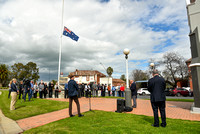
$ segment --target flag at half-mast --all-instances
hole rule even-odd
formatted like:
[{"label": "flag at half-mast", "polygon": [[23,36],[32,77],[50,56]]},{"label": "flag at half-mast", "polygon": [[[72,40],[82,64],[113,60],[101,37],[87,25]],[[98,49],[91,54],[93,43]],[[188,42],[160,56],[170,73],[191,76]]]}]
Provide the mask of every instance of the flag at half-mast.
[{"label": "flag at half-mast", "polygon": [[69,37],[73,40],[78,41],[79,37],[74,33],[66,27],[64,26],[63,36],[64,35]]}]

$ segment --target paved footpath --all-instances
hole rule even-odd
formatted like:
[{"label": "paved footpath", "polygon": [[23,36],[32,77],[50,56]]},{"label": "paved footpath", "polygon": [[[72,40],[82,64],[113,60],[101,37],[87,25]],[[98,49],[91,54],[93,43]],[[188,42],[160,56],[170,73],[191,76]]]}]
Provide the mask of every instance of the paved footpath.
[{"label": "paved footpath", "polygon": [[[52,122],[69,117],[68,112],[68,108],[65,109],[49,113],[36,116],[19,120],[17,120],[18,125],[24,130],[26,130],[40,126],[44,125],[48,123]],[[200,114],[194,114],[190,113],[192,102],[179,102],[167,101],[166,104],[166,114],[167,118],[180,119],[187,120],[200,121]],[[117,101],[116,99],[98,98],[91,98],[91,106],[92,110],[98,110],[109,111],[113,112],[116,110],[117,106]],[[134,111],[130,112],[126,112],[129,113],[133,114],[142,115],[153,116],[153,114],[150,102],[151,101],[147,100],[137,99],[138,107],[132,110]],[[79,100],[81,107],[81,112],[84,112],[89,111],[89,99],[87,98],[81,98]],[[73,103],[73,114],[77,114],[77,110],[76,105],[77,104]],[[68,101],[68,99],[51,99],[53,100],[64,101]]]}]

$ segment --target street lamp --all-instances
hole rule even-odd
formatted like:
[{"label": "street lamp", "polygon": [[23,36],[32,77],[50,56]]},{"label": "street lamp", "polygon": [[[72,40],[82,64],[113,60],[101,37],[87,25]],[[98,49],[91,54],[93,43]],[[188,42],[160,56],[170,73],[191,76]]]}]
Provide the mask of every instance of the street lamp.
[{"label": "street lamp", "polygon": [[155,64],[154,63],[150,63],[151,68],[154,69]]},{"label": "street lamp", "polygon": [[153,71],[155,68],[155,64],[154,63],[150,63],[151,71],[153,77]]},{"label": "street lamp", "polygon": [[127,49],[124,49],[123,53],[125,54],[126,64],[126,82],[125,97],[125,106],[128,107],[132,107],[131,98],[131,90],[129,89],[129,85],[128,70],[128,55],[130,52],[130,50],[126,48]]}]

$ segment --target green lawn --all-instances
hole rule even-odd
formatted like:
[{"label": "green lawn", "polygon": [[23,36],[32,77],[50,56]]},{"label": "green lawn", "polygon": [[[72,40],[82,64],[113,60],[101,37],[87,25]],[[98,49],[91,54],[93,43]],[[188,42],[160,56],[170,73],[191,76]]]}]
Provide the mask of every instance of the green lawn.
[{"label": "green lawn", "polygon": [[68,118],[51,123],[35,128],[29,130],[24,132],[24,133],[31,134],[48,134],[57,134],[76,133],[80,133],[93,134],[91,133],[99,134],[103,133],[124,134],[138,133],[159,134],[165,133],[170,134],[199,134],[200,132],[200,122],[194,121],[189,121],[177,119],[167,119],[167,126],[166,128],[158,127],[160,128],[155,128],[151,126],[151,125],[153,121],[153,117],[138,115],[122,113],[107,112],[101,111],[92,111],[84,113],[85,116],[80,118],[76,116],[71,118]]},{"label": "green lawn", "polygon": [[[166,98],[166,101],[175,101],[188,102],[194,102],[194,99],[176,99]],[[107,98],[120,99],[126,99],[123,97],[116,97],[110,96],[106,96],[104,97],[97,97],[100,98]],[[149,99],[143,99],[146,100],[151,100]],[[141,99],[140,97],[139,99]]]},{"label": "green lawn", "polygon": [[55,111],[69,107],[68,106],[68,102],[52,101],[54,100],[38,99],[40,98],[34,99],[35,100],[28,102],[30,101],[23,102],[25,101],[18,100],[16,104],[16,110],[10,111],[10,103],[11,99],[8,99],[8,91],[2,91],[1,89],[2,95],[0,95],[0,108],[6,117],[10,118],[14,120],[22,119],[24,118],[33,116],[41,114],[50,112]]},{"label": "green lawn", "polygon": [[188,102],[194,102],[194,99],[173,99],[167,98],[166,101],[175,101]]}]

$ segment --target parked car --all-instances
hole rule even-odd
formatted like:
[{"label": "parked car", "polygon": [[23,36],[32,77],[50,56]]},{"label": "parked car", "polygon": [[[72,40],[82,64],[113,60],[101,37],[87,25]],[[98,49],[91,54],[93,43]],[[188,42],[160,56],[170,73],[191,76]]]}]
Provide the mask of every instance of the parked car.
[{"label": "parked car", "polygon": [[150,95],[150,92],[146,89],[148,88],[140,88],[139,90],[138,88],[137,94],[142,95]]},{"label": "parked car", "polygon": [[181,87],[189,91],[189,96],[193,97],[191,96],[193,96],[193,91],[189,88],[191,87]]},{"label": "parked car", "polygon": [[165,91],[165,95],[167,96],[171,96],[172,94],[172,90],[173,92],[174,88],[166,88]]},{"label": "parked car", "polygon": [[180,97],[181,95],[184,96],[189,96],[189,91],[187,89],[181,88],[174,88],[176,89],[172,90],[171,94],[172,92],[172,95]]}]

